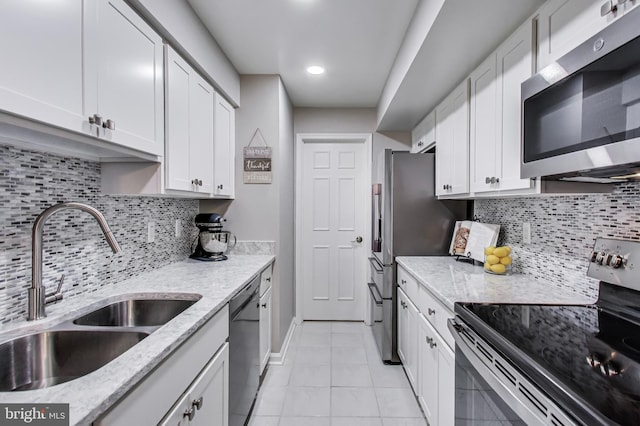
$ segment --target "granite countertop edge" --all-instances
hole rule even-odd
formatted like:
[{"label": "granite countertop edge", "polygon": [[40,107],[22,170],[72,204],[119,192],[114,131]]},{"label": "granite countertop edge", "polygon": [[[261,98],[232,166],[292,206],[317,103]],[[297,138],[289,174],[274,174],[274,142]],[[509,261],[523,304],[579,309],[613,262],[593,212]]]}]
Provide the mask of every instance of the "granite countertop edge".
[{"label": "granite countertop edge", "polygon": [[47,318],[32,322],[18,321],[0,326],[0,343],[24,335],[51,329],[104,305],[133,297],[160,298],[187,298],[196,295],[203,295],[196,303],[118,357],[102,367],[80,378],[51,387],[29,391],[0,393],[2,403],[70,403],[70,425],[88,425],[105,412],[222,308],[239,291],[275,259],[274,255],[237,255],[224,262],[201,262],[193,260],[181,261],[99,289],[92,293],[75,296],[54,305],[47,306]]},{"label": "granite countertop edge", "polygon": [[595,303],[595,298],[584,295],[562,288],[558,287],[524,274],[514,274],[502,276],[484,273],[483,267],[462,262],[457,262],[452,256],[398,256],[395,261],[415,278],[442,303],[453,312],[456,302],[484,303],[547,304],[586,305]]}]

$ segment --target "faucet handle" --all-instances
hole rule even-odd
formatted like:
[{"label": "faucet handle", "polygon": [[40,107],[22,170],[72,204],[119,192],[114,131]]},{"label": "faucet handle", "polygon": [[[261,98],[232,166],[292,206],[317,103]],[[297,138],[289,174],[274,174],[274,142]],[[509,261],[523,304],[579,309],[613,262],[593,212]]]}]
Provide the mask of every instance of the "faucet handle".
[{"label": "faucet handle", "polygon": [[58,285],[57,289],[53,292],[45,295],[45,305],[51,304],[52,303],[56,303],[61,300],[63,299],[63,295],[61,291],[62,286],[64,282],[65,275],[63,274],[62,274],[58,281]]}]

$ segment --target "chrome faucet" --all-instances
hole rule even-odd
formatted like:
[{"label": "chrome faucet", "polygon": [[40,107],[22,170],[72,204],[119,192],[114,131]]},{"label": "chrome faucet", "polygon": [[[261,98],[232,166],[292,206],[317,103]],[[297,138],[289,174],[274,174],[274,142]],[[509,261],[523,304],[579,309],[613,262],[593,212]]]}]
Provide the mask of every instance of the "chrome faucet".
[{"label": "chrome faucet", "polygon": [[57,290],[53,293],[47,294],[42,282],[42,246],[43,228],[48,218],[55,213],[62,210],[77,209],[91,214],[97,221],[109,245],[114,253],[119,253],[121,249],[110,229],[106,220],[102,214],[95,208],[82,203],[72,202],[65,202],[50,207],[43,211],[35,220],[32,233],[32,283],[28,293],[28,320],[36,320],[46,317],[45,306],[51,303],[54,303],[62,299],[61,289],[64,277],[64,274],[59,281]]}]

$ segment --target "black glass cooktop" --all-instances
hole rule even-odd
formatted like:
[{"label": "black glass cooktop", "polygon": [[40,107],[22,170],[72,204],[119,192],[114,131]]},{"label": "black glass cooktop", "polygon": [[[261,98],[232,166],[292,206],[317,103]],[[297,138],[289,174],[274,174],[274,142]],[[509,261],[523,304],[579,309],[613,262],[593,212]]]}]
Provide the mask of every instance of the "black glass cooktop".
[{"label": "black glass cooktop", "polygon": [[588,425],[602,423],[607,424],[640,425],[640,324],[637,319],[620,312],[614,312],[600,305],[585,306],[460,304],[455,311],[483,337],[492,344],[544,391],[559,402],[577,419]]}]

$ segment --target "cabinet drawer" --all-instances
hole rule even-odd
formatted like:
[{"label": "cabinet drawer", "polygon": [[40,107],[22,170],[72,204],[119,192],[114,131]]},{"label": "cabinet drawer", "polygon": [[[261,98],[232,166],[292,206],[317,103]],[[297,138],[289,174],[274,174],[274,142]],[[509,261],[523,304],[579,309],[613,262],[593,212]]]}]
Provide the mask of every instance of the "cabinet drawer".
[{"label": "cabinet drawer", "polygon": [[415,302],[418,300],[418,281],[403,268],[398,265],[397,270],[397,282],[398,286],[402,289],[411,300]]},{"label": "cabinet drawer", "polygon": [[272,282],[273,263],[272,265],[271,263],[268,267],[261,272],[260,281],[260,294],[261,296],[265,294],[268,289],[271,288]]},{"label": "cabinet drawer", "polygon": [[453,337],[447,327],[447,320],[454,317],[454,313],[437,300],[429,290],[425,287],[421,286],[417,301],[418,309],[431,324],[449,346],[451,348],[455,348],[455,343]]}]

